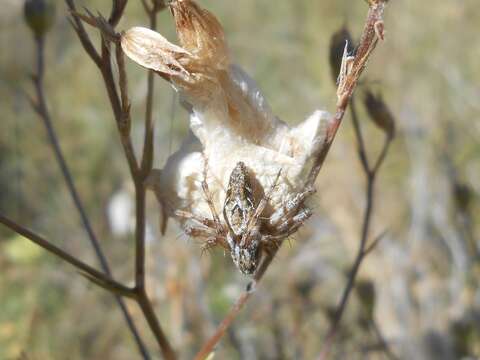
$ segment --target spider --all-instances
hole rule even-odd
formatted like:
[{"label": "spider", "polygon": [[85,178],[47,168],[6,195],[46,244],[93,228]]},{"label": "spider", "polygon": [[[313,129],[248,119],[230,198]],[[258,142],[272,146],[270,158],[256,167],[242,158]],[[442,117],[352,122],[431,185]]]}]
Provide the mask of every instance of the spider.
[{"label": "spider", "polygon": [[280,245],[281,241],[296,232],[299,228],[311,215],[311,210],[304,206],[305,199],[316,191],[313,187],[308,187],[303,191],[296,194],[272,212],[268,218],[262,216],[281,174],[279,172],[271,189],[257,202],[252,189],[252,174],[243,162],[238,162],[231,173],[222,212],[223,222],[216,209],[206,181],[207,165],[205,161],[202,187],[212,218],[207,218],[184,211],[176,211],[177,216],[191,221],[185,229],[187,236],[204,239],[203,250],[219,245],[230,252],[233,261],[240,272],[246,275],[253,275],[258,267],[263,253],[271,254]]}]

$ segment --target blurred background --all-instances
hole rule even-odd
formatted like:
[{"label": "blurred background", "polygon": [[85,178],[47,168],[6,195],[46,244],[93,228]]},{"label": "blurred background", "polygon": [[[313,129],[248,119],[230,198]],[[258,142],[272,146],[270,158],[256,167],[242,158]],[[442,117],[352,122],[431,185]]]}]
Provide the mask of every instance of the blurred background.
[{"label": "blurred background", "polygon": [[[479,255],[480,131],[480,81],[478,27],[480,20],[478,0],[439,1],[391,0],[385,15],[387,38],[374,55],[357,93],[357,106],[368,152],[372,158],[380,151],[384,135],[371,121],[362,103],[365,87],[381,95],[395,118],[396,136],[377,180],[371,238],[388,231],[381,243],[364,262],[335,344],[332,359],[386,359],[382,343],[386,342],[395,359],[455,359],[480,357],[480,262]],[[351,120],[348,113],[317,182],[318,192],[314,200],[315,216],[280,251],[261,285],[218,348],[217,359],[314,359],[319,351],[359,243],[365,200],[365,177],[359,163]],[[55,128],[86,209],[117,279],[132,285],[134,257],[133,227],[134,213],[133,188],[101,77],[68,23],[64,2],[56,1],[56,22],[46,37],[46,92]],[[69,266],[0,225],[0,359],[140,359],[134,341],[112,296],[91,284]],[[297,124],[316,109],[334,110],[336,95],[328,60],[331,36],[343,26],[348,26],[354,38],[360,36],[368,6],[363,0],[230,1],[200,0],[200,4],[217,15],[224,27],[233,57],[256,79],[276,114],[290,124]],[[34,40],[23,19],[23,0],[2,0],[0,18],[0,212],[37,231],[62,248],[93,265],[98,265],[48,142],[43,124],[30,106],[24,92],[34,94],[29,75],[35,68]],[[166,332],[183,359],[190,359],[248,283],[221,250],[201,255],[199,244],[186,238],[172,220],[164,237],[159,234],[159,207],[151,192],[148,199],[148,289]],[[155,99],[155,167],[161,168],[170,154],[177,149],[188,129],[187,116],[170,86],[157,77]],[[134,144],[138,151],[142,143],[147,73],[130,61],[127,65],[132,104]],[[140,1],[130,0],[119,29],[149,24]],[[158,348],[135,303],[126,302],[154,357]],[[172,41],[177,42],[170,13],[166,10],[159,15],[159,31]],[[78,1],[76,6],[108,14],[110,1]]]}]

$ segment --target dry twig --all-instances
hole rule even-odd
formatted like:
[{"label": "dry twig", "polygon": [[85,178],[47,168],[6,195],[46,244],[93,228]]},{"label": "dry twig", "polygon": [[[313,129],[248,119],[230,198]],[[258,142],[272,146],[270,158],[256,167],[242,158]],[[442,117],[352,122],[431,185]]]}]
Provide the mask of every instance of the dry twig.
[{"label": "dry twig", "polygon": [[[45,39],[43,35],[35,36],[36,54],[36,71],[32,78],[36,95],[36,99],[30,99],[30,103],[42,121],[46,129],[48,138],[66,184],[75,206],[80,215],[81,220],[102,269],[107,276],[111,278],[111,272],[110,267],[92,227],[74,182],[73,177],[62,152],[46,101],[44,86],[45,65],[44,54]],[[85,273],[89,279],[112,291],[115,295],[115,299],[127,323],[127,325],[133,336],[141,354],[144,359],[149,359],[150,357],[144,344],[123,300],[119,295],[126,296],[131,296],[131,290],[112,280],[102,278],[103,274],[96,272],[95,274],[84,269],[79,266],[81,263],[72,262],[73,257],[52,245],[48,245],[47,241],[42,239],[37,235],[29,231],[30,237],[25,236],[33,241],[32,236],[38,240],[42,241],[36,243],[75,266]],[[17,230],[21,228],[18,224],[13,224],[10,220],[10,228],[16,227]]]},{"label": "dry twig", "polygon": [[52,244],[41,236],[7,218],[0,214],[0,222],[14,232],[23,236],[49,252],[53,254],[72,265],[89,278],[94,279],[100,284],[114,293],[120,294],[123,296],[133,296],[133,289],[127,287],[114,280],[109,276],[97,270]]},{"label": "dry twig", "polygon": [[[85,50],[99,69],[102,75],[116,122],[124,152],[127,160],[135,187],[136,211],[135,237],[136,241],[135,252],[135,286],[133,290],[133,296],[139,305],[159,345],[165,359],[175,359],[176,356],[162,328],[147,294],[145,284],[145,230],[146,220],[145,207],[146,191],[145,180],[151,169],[153,157],[153,147],[150,142],[153,137],[153,126],[150,114],[146,116],[146,134],[142,162],[142,166],[139,166],[133,147],[130,134],[131,126],[130,104],[128,94],[128,86],[123,53],[118,42],[119,35],[115,32],[115,27],[121,18],[127,1],[123,0],[113,1],[110,17],[107,22],[101,15],[96,17],[89,13],[90,21],[87,22],[94,25],[101,31],[102,39],[100,55],[96,50],[84,28],[82,21],[84,16],[80,17],[77,12],[73,0],[65,0],[72,16],[72,24]],[[114,43],[119,75],[118,91],[114,78],[111,57],[111,40]],[[152,20],[163,7],[154,2],[151,8],[147,7],[151,23],[155,25],[156,20]],[[153,84],[149,84],[147,99],[148,104],[146,112],[151,114],[151,105],[153,93]]]},{"label": "dry twig", "polygon": [[355,284],[358,273],[363,261],[376,247],[384,236],[385,232],[379,236],[369,245],[368,240],[374,201],[374,187],[378,172],[384,160],[393,137],[387,135],[381,152],[377,159],[373,168],[369,165],[369,161],[366,153],[366,149],[353,97],[351,99],[351,105],[350,107],[354,126],[355,134],[357,140],[358,154],[366,179],[366,206],[364,214],[359,248],[354,262],[349,274],[347,283],[342,294],[341,300],[335,311],[330,327],[323,345],[319,359],[326,359],[329,353],[340,324],[342,317]]},{"label": "dry twig", "polygon": [[[100,15],[95,17],[87,10],[87,16],[78,14],[73,0],[65,0],[71,14],[70,21],[84,49],[101,72],[116,122],[124,152],[135,187],[136,199],[136,223],[135,284],[134,288],[126,287],[111,278],[110,271],[84,211],[52,126],[44,95],[43,86],[44,61],[43,54],[43,39],[37,39],[38,73],[33,77],[38,99],[29,101],[45,123],[54,151],[75,203],[81,215],[83,223],[87,231],[105,272],[100,272],[48,242],[40,236],[0,215],[1,223],[69,263],[81,271],[91,281],[115,294],[133,298],[139,305],[159,345],[164,358],[169,360],[177,358],[160,325],[147,294],[145,284],[145,227],[146,223],[145,208],[146,189],[145,180],[151,170],[153,161],[153,124],[152,117],[153,95],[153,78],[149,75],[145,128],[146,134],[141,166],[140,167],[135,155],[130,134],[131,120],[127,81],[123,53],[118,42],[119,36],[114,30],[123,15],[127,0],[113,0],[108,21]],[[102,39],[100,52],[97,51],[83,25],[82,20],[98,28],[101,32]],[[151,26],[155,27],[157,13],[166,7],[162,0],[153,0],[150,8],[144,0],[145,8],[149,17]],[[143,357],[150,357],[128,314],[124,312]],[[115,81],[111,55],[111,42],[114,43],[119,75],[118,88]]]}]

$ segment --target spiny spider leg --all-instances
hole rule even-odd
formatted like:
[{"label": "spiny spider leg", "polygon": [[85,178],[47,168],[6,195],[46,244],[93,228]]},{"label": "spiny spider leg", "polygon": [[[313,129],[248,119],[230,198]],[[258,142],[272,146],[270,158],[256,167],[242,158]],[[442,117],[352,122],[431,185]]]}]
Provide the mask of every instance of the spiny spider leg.
[{"label": "spiny spider leg", "polygon": [[225,242],[223,238],[221,238],[214,236],[210,236],[212,237],[207,238],[205,242],[203,243],[201,247],[202,255],[207,251],[213,248],[218,245],[221,245],[224,249],[228,250],[228,244]]},{"label": "spiny spider leg", "polygon": [[194,220],[196,222],[209,228],[216,229],[216,226],[215,221],[189,212],[181,210],[176,210],[175,213],[176,216],[190,220]]},{"label": "spiny spider leg", "polygon": [[293,217],[298,210],[300,206],[302,206],[307,197],[313,195],[316,191],[314,187],[309,186],[306,190],[302,192],[297,194],[293,199],[286,201],[284,205],[273,213],[270,217],[269,222],[269,226],[273,227],[277,226],[283,219]]},{"label": "spiny spider leg", "polygon": [[221,224],[220,219],[216,210],[215,207],[211,193],[210,193],[207,181],[207,177],[208,161],[205,155],[204,158],[204,163],[203,176],[202,187],[205,197],[205,199],[209,207],[214,220],[218,231],[221,232],[223,231],[223,227]]},{"label": "spiny spider leg", "polygon": [[263,246],[267,248],[272,248],[272,246],[278,247],[280,245],[281,241],[295,233],[312,214],[311,210],[307,208],[302,208],[298,214],[292,217],[285,219],[283,223],[278,227],[276,229],[277,233],[274,235],[264,235],[261,240]]},{"label": "spiny spider leg", "polygon": [[[177,215],[191,219],[196,221],[205,226],[206,227],[187,226],[184,230],[185,234],[193,238],[205,238],[206,240],[202,246],[203,249],[205,247],[210,248],[216,245],[221,245],[223,248],[228,249],[228,245],[225,240],[224,237],[218,234],[216,225],[213,220],[206,219],[187,212],[181,211],[179,210]],[[212,224],[212,226],[205,225],[205,222],[208,222]]]},{"label": "spiny spider leg", "polygon": [[294,232],[307,220],[312,216],[312,212],[309,208],[304,208],[299,210],[298,214],[292,217],[287,217],[280,225],[276,227],[277,232],[278,230],[278,235],[284,235],[289,236]]},{"label": "spiny spider leg", "polygon": [[185,234],[191,237],[198,238],[196,237],[203,238],[207,238],[211,237],[215,235],[215,230],[211,228],[204,228],[189,226],[187,226],[184,231],[185,231]]},{"label": "spiny spider leg", "polygon": [[262,237],[262,245],[265,251],[270,254],[279,247],[283,240],[294,234],[312,214],[311,212],[305,212],[304,214],[302,210],[303,216],[295,219],[295,218],[290,219],[290,227],[285,231],[276,235],[266,235]]},{"label": "spiny spider leg", "polygon": [[282,169],[280,169],[277,175],[273,184],[269,190],[267,194],[265,194],[261,200],[256,208],[254,213],[249,220],[245,233],[242,236],[241,243],[240,241],[241,246],[247,246],[249,241],[255,238],[259,235],[259,230],[258,221],[266,206],[274,190],[278,183],[281,173]]}]

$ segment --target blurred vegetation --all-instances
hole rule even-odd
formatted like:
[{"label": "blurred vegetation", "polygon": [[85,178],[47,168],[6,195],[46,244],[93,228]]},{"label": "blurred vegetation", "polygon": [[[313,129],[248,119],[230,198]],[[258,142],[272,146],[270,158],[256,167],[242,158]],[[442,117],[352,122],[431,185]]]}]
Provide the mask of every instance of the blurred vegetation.
[{"label": "blurred vegetation", "polygon": [[[478,0],[440,2],[432,0],[390,0],[386,15],[387,41],[381,45],[369,65],[366,78],[375,95],[381,94],[396,120],[396,139],[378,180],[372,236],[390,230],[380,246],[368,258],[361,271],[362,280],[347,311],[335,351],[334,358],[383,358],[379,339],[364,322],[373,319],[396,356],[408,359],[456,359],[462,357],[480,357],[480,263],[479,254],[480,133],[479,110],[480,81],[478,27],[480,16]],[[357,247],[363,207],[364,179],[360,171],[352,128],[348,115],[319,178],[316,215],[288,246],[283,247],[257,293],[218,349],[218,359],[311,359],[315,358]],[[0,226],[0,359],[136,359],[138,352],[111,295],[91,285],[68,266]],[[201,4],[216,14],[225,28],[233,56],[258,82],[276,113],[293,125],[318,108],[333,110],[336,99],[329,66],[328,52],[331,35],[346,24],[354,37],[360,35],[367,7],[362,0],[230,1],[201,0]],[[117,198],[126,199],[127,219],[133,217],[132,188],[104,88],[96,68],[86,56],[68,22],[63,2],[56,2],[56,21],[47,38],[47,95],[57,133],[83,200],[117,278],[127,283],[133,279],[133,237],[131,231],[113,233],[109,216]],[[41,233],[78,257],[97,265],[46,139],[44,128],[23,94],[32,90],[28,77],[35,63],[32,36],[23,20],[23,1],[3,0],[0,18],[0,212]],[[164,238],[158,232],[158,205],[149,195],[149,290],[166,330],[183,359],[190,358],[247,283],[220,251],[201,256],[199,245],[183,237],[172,221]],[[156,139],[156,165],[159,169],[187,132],[187,117],[170,87],[158,77],[155,100]],[[141,144],[146,88],[146,71],[128,62],[136,145]],[[367,110],[359,111],[368,146],[372,152],[380,150],[383,139],[375,125],[367,122]],[[140,1],[130,1],[121,28],[148,24]],[[172,22],[167,10],[159,16],[159,31],[171,40],[176,39]],[[128,304],[151,350],[157,348],[137,308]],[[110,5],[109,1],[91,0],[77,3],[104,13]]]}]

